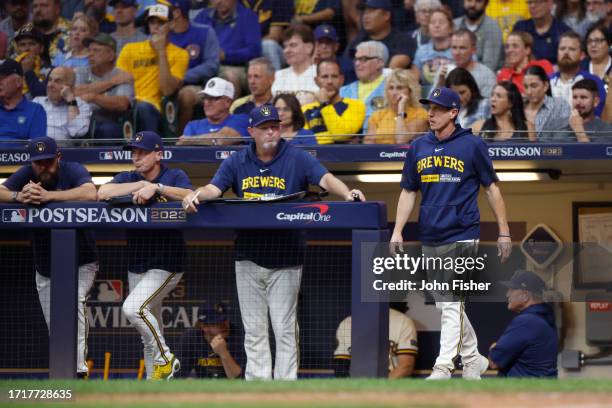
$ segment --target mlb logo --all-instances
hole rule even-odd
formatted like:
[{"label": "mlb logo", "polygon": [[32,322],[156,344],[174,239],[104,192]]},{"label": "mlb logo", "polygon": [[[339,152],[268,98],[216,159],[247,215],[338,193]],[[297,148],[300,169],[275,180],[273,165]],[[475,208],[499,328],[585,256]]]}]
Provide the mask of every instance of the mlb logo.
[{"label": "mlb logo", "polygon": [[27,213],[27,209],[2,209],[2,221],[5,223],[22,223],[26,222]]},{"label": "mlb logo", "polygon": [[113,160],[113,153],[112,151],[108,151],[106,152],[99,152],[99,159],[102,160]]},{"label": "mlb logo", "polygon": [[611,146],[607,146],[606,149],[606,155],[608,156],[612,156],[612,148]]},{"label": "mlb logo", "polygon": [[215,151],[216,159],[221,160],[223,160],[229,157],[231,153],[230,151]]},{"label": "mlb logo", "polygon": [[112,280],[96,280],[90,294],[90,301],[97,302],[115,302],[115,303],[123,301],[123,281],[118,279]]}]

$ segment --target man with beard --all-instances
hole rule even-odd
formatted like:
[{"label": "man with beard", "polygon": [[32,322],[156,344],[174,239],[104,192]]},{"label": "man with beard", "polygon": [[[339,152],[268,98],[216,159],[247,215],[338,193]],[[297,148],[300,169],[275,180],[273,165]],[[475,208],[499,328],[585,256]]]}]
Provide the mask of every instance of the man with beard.
[{"label": "man with beard", "polygon": [[64,140],[82,137],[86,135],[89,129],[92,112],[89,104],[79,97],[76,97],[74,92],[76,78],[73,69],[66,67],[56,67],[49,73],[47,83],[47,96],[41,96],[34,98],[33,102],[38,103],[43,106],[46,112],[47,122],[47,135],[56,140]]},{"label": "man with beard", "polygon": [[4,143],[8,141],[26,140],[45,135],[47,130],[45,110],[38,104],[29,101],[23,94],[23,71],[19,63],[10,59],[6,59],[0,66],[0,139],[3,147],[14,146],[22,147],[22,143]]},{"label": "man with beard", "polygon": [[566,129],[567,133],[561,136],[562,140],[567,141],[575,138],[579,142],[592,142],[609,143],[612,139],[612,124],[602,120],[595,115],[595,107],[600,103],[599,91],[596,82],[591,79],[583,79],[572,85],[572,111],[569,120],[569,125]]},{"label": "man with beard", "polygon": [[[236,283],[241,315],[245,331],[245,349],[247,357],[245,380],[270,380],[273,374],[275,379],[297,380],[298,363],[298,349],[297,304],[306,246],[305,236],[301,230],[239,230],[236,239]],[[291,145],[281,138],[278,112],[274,106],[265,105],[255,108],[250,114],[248,131],[253,140],[247,148],[238,151],[223,161],[210,183],[197,189],[183,199],[183,207],[189,213],[198,211],[196,206],[202,201],[219,197],[231,187],[239,198],[255,199],[267,196],[282,196],[307,190],[310,184],[317,185],[348,201],[354,201],[356,197],[365,202],[365,197],[360,190],[351,190],[340,180],[327,171],[318,160],[302,149]],[[273,372],[269,338],[269,315],[276,341],[275,367]]]},{"label": "man with beard", "polygon": [[339,91],[345,81],[338,62],[334,60],[329,61],[322,61],[317,64],[317,75],[314,82],[321,88],[315,94],[317,101],[306,105],[302,107],[306,121],[305,128],[313,131],[319,144],[347,143],[355,140],[355,135],[361,131],[365,118],[365,105],[361,100],[340,97]]},{"label": "man with beard", "polygon": [[107,6],[107,0],[84,0],[84,8],[85,14],[93,18],[99,23],[99,32],[110,33],[114,32],[116,29],[116,25],[114,21],[114,17],[106,12]]},{"label": "man with beard", "polygon": [[559,71],[551,76],[550,81],[551,92],[553,97],[559,97],[565,99],[572,106],[572,86],[577,82],[583,79],[592,79],[596,84],[599,91],[599,102],[595,110],[595,115],[600,116],[603,111],[606,97],[605,87],[603,81],[598,77],[580,68],[580,62],[583,56],[583,52],[581,46],[581,38],[576,32],[566,32],[560,38],[558,50],[558,63]]},{"label": "man with beard", "polygon": [[[28,146],[31,164],[25,165],[7,179],[0,187],[0,202],[19,203],[37,206],[52,202],[75,201],[96,201],[96,189],[89,174],[83,165],[73,162],[64,162],[54,140],[48,137],[42,136],[31,140]],[[77,375],[86,376],[89,368],[86,363],[88,322],[86,317],[85,302],[98,270],[94,239],[91,231],[79,230],[77,236],[78,248],[78,294]],[[45,321],[49,329],[50,322],[50,259],[50,230],[37,230],[33,235],[34,266],[36,275],[36,286]]]},{"label": "man with beard", "polygon": [[197,378],[239,378],[242,373],[242,358],[235,359],[232,352],[238,357],[242,355],[240,351],[243,345],[239,343],[237,335],[230,336],[231,332],[230,322],[222,304],[217,304],[212,307],[209,306],[199,310],[198,321],[195,326],[186,330],[179,339],[175,352],[176,357],[181,361],[181,369],[177,377],[189,377],[193,369]]},{"label": "man with beard", "polygon": [[501,65],[503,41],[503,37],[502,32],[497,22],[484,13],[490,0],[464,0],[465,15],[454,20],[454,27],[457,29],[464,28],[470,30],[476,35],[477,41],[477,51],[478,61],[490,68],[492,71],[496,71]]},{"label": "man with beard", "polygon": [[0,22],[0,32],[6,33],[8,42],[10,43],[16,32],[28,22],[29,18],[29,12],[30,0],[9,0],[5,2],[5,8],[8,16]]},{"label": "man with beard", "polygon": [[52,60],[59,53],[68,51],[68,40],[70,27],[69,22],[60,15],[61,9],[61,0],[34,0],[32,12],[34,25],[43,35],[50,60]]}]

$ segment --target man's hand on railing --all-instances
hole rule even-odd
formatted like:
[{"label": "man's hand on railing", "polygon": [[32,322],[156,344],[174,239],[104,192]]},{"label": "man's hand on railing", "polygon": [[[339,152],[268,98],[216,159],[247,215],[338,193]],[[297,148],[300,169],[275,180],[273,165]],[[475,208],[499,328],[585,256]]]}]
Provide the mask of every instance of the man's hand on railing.
[{"label": "man's hand on railing", "polygon": [[201,191],[197,190],[189,194],[184,198],[182,202],[182,206],[186,211],[188,213],[193,213],[197,212],[197,210],[196,206],[200,203],[198,199],[200,192]]}]

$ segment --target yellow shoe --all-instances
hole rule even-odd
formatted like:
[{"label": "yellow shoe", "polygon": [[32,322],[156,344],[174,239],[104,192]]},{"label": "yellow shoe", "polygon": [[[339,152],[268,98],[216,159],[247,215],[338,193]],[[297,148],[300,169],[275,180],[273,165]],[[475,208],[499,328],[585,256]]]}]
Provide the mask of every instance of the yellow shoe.
[{"label": "yellow shoe", "polygon": [[154,365],[153,373],[151,379],[154,380],[169,380],[173,378],[175,373],[177,373],[180,369],[180,361],[173,356],[171,360],[167,364],[161,365]]}]

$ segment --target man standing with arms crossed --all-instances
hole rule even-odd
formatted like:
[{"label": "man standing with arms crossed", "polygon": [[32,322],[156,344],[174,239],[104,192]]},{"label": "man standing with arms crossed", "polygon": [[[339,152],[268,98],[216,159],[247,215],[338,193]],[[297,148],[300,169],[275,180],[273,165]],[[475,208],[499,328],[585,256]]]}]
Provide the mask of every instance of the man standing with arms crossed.
[{"label": "man standing with arms crossed", "polygon": [[[422,250],[425,257],[475,257],[480,236],[480,215],[476,204],[481,183],[485,187],[486,197],[498,223],[498,254],[503,262],[511,253],[511,241],[504,202],[497,184],[498,180],[484,142],[468,129],[462,129],[456,122],[460,106],[460,99],[457,93],[447,88],[435,88],[428,99],[420,99],[421,103],[428,106],[429,133],[413,142],[405,160],[395,224],[390,246],[393,253],[403,244],[402,232],[415,206],[417,191],[421,191],[422,198],[419,213],[419,236],[423,245]],[[441,326],[440,351],[431,374],[427,379],[434,380],[450,379],[455,366],[454,362],[457,355],[461,355],[463,366],[463,378],[477,380],[488,367],[488,359],[478,353],[476,334],[467,317],[464,307],[465,297],[461,295],[459,301],[452,297],[436,300],[436,306],[441,312]],[[456,279],[462,277],[451,270]]]},{"label": "man standing with arms crossed", "polygon": [[[305,252],[306,242],[302,231],[294,230],[237,230],[236,249],[236,280],[241,314],[245,332],[245,349],[247,356],[245,380],[272,379],[272,366],[269,342],[268,317],[269,312],[276,341],[274,379],[297,380],[298,360],[297,304]],[[237,152],[224,160],[211,182],[188,195],[183,201],[183,207],[189,212],[195,212],[200,201],[219,197],[231,187],[237,196],[243,198],[253,198],[272,195],[281,196],[307,190],[309,184],[317,185],[348,201],[352,201],[357,197],[363,201],[366,197],[358,190],[351,190],[340,180],[333,175],[306,151],[288,144],[280,135],[280,120],[276,108],[269,104],[253,109],[250,114],[248,131],[254,140],[248,147]]]},{"label": "man standing with arms crossed", "polygon": [[[130,292],[123,305],[123,312],[132,325],[137,329],[143,339],[145,367],[148,379],[160,380],[173,378],[175,373],[180,370],[180,363],[170,351],[163,336],[163,323],[161,317],[162,300],[173,290],[181,279],[185,247],[182,230],[146,230],[129,230],[127,233],[129,261],[128,279]],[[159,135],[148,130],[136,134],[133,142],[126,147],[131,153],[135,170],[123,172],[117,175],[108,183],[100,187],[97,199],[102,200],[115,196],[131,195],[134,204],[145,205],[153,201],[181,201],[191,190],[192,186],[187,174],[182,170],[161,165],[163,154],[163,144]]]}]

